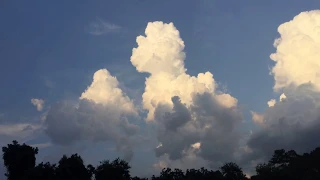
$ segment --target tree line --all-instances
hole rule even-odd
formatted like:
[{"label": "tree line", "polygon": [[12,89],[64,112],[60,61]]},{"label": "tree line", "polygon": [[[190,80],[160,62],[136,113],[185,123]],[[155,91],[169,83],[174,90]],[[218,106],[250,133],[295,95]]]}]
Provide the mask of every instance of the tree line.
[{"label": "tree line", "polygon": [[[148,180],[148,178],[131,177],[130,172],[130,165],[125,161],[118,158],[112,161],[106,160],[101,162],[95,167],[91,165],[85,165],[83,160],[80,155],[76,154],[69,156],[64,155],[57,164],[45,163],[36,164],[36,156],[39,150],[26,144],[20,144],[16,141],[15,141],[2,148],[4,165],[7,170],[5,174],[8,180],[93,180]],[[257,180],[320,180],[320,148],[317,148],[309,153],[297,154],[294,150],[286,151],[282,149],[273,151],[275,152],[269,161],[256,166],[256,174],[250,178],[247,178],[240,167],[236,163],[230,162],[225,164],[218,170],[214,171],[203,168],[197,169],[189,169],[185,171],[177,169],[164,168],[158,176],[153,175],[149,180],[250,180],[248,179]]]}]

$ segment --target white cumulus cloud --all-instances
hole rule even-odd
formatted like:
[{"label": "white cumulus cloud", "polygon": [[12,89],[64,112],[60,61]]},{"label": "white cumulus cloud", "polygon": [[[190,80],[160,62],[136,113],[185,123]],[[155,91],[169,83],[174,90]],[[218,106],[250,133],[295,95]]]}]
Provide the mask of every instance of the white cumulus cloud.
[{"label": "white cumulus cloud", "polygon": [[103,69],[99,70],[94,73],[93,80],[92,84],[88,87],[86,91],[82,93],[80,99],[85,99],[93,101],[95,103],[105,105],[111,105],[123,112],[126,113],[136,113],[135,107],[134,106],[132,102],[129,98],[129,97],[125,95],[119,87],[118,88],[119,84],[117,78],[112,76],[111,75],[106,69]]}]

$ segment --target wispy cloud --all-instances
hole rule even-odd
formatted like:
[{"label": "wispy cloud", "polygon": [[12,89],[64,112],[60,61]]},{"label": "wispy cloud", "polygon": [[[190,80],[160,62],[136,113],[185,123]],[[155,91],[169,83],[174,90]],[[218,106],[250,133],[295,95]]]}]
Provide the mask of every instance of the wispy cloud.
[{"label": "wispy cloud", "polygon": [[107,33],[118,32],[121,28],[120,26],[106,21],[101,19],[102,18],[97,18],[97,20],[91,23],[90,22],[89,29],[89,33],[93,35],[102,35]]},{"label": "wispy cloud", "polygon": [[16,124],[4,124],[0,125],[0,135],[15,136],[25,136],[31,132],[32,132],[41,128],[41,126],[36,124],[24,123],[20,123]]},{"label": "wispy cloud", "polygon": [[45,143],[34,144],[30,145],[33,147],[38,147],[40,149],[46,148],[51,146],[53,145],[49,142]]},{"label": "wispy cloud", "polygon": [[1,124],[0,127],[0,144],[4,144],[10,140],[16,140],[20,142],[25,142],[32,139],[37,136],[43,131],[43,127],[41,124],[23,123],[18,123],[16,124]]}]

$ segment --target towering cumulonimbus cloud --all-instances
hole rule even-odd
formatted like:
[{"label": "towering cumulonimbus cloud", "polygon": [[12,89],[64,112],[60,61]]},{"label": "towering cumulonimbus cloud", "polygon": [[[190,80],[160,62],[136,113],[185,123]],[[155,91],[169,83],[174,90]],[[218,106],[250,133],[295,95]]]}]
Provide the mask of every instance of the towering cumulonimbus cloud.
[{"label": "towering cumulonimbus cloud", "polygon": [[[242,120],[242,116],[237,107],[237,99],[226,93],[219,91],[213,76],[210,72],[200,73],[196,76],[190,76],[184,66],[184,61],[186,56],[184,52],[184,43],[180,36],[179,32],[172,23],[167,24],[162,22],[149,22],[145,31],[145,36],[138,36],[136,40],[139,47],[133,49],[131,58],[131,62],[139,72],[145,72],[151,74],[146,78],[145,85],[145,91],[142,96],[143,100],[143,106],[148,112],[146,122],[155,122],[157,125],[157,138],[160,144],[155,150],[157,157],[167,155],[170,160],[181,160],[189,157],[191,152],[195,155],[211,162],[222,162],[232,159],[233,154],[237,147],[239,138],[235,128]],[[191,151],[197,146],[197,152]]]},{"label": "towering cumulonimbus cloud", "polygon": [[261,129],[253,133],[248,142],[248,147],[252,149],[251,157],[257,157],[261,158],[270,156],[274,149],[284,148],[287,149],[294,149],[300,152],[307,152],[319,146],[318,142],[320,123],[320,26],[320,10],[314,10],[300,13],[291,20],[280,25],[278,29],[281,38],[276,39],[274,44],[276,48],[276,52],[269,57],[276,62],[271,71],[275,81],[274,90],[277,92],[284,92],[280,95],[278,103],[274,100],[268,103],[270,107],[263,113],[258,116],[253,113],[253,120],[263,125]]},{"label": "towering cumulonimbus cloud", "polygon": [[116,144],[118,150],[125,153],[123,157],[127,160],[130,160],[133,154],[132,148],[133,144],[130,139],[139,130],[139,126],[138,126],[129,121],[137,117],[137,112],[132,101],[122,91],[118,86],[118,82],[116,78],[112,76],[106,69],[102,69],[95,72],[93,78],[93,82],[79,98],[79,102],[75,103],[68,101],[62,101],[55,104],[50,108],[46,118],[46,132],[53,142],[54,143],[62,145],[69,145],[77,141],[85,140],[96,141],[109,141]]},{"label": "towering cumulonimbus cloud", "polygon": [[[184,51],[184,43],[180,36],[179,32],[172,23],[167,24],[162,22],[152,22],[147,25],[145,32],[146,36],[138,36],[136,40],[139,47],[133,49],[131,59],[132,64],[136,67],[137,71],[150,73],[150,77],[146,79],[146,83],[145,91],[143,94],[143,105],[149,112],[147,120],[153,120],[155,108],[161,103],[173,104],[171,98],[178,95],[182,103],[186,103],[188,106],[192,104],[192,96],[197,93],[202,93],[207,92],[213,94],[215,91],[217,86],[212,74],[209,72],[203,73],[199,73],[197,77],[188,75],[184,66],[185,55]],[[238,100],[227,94],[219,94],[217,97],[222,105],[230,107],[232,106],[236,106]]]}]

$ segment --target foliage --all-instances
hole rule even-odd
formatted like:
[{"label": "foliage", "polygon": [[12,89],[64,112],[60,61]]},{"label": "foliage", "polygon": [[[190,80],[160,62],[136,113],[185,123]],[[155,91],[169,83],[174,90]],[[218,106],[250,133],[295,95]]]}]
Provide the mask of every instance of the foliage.
[{"label": "foliage", "polygon": [[2,147],[3,156],[4,164],[7,169],[7,173],[5,175],[8,179],[9,180],[19,180],[23,178],[23,177],[27,175],[27,172],[34,168],[36,163],[36,155],[38,152],[38,148],[34,148],[25,144],[20,145],[17,141],[13,141],[13,143],[12,144],[8,144],[7,147]]},{"label": "foliage", "polygon": [[232,162],[228,162],[230,163],[227,163],[221,167],[221,170],[225,180],[245,180],[247,179],[241,168],[236,164]]},{"label": "foliage", "polygon": [[59,164],[56,170],[56,173],[57,179],[62,180],[91,180],[92,175],[92,171],[91,169],[87,169],[81,157],[77,154],[74,154],[70,156],[72,157],[68,157],[64,155],[60,160],[58,164]]},{"label": "foliage", "polygon": [[107,179],[114,180],[131,180],[129,168],[130,169],[131,168],[126,161],[125,161],[118,158],[111,162],[108,161],[108,160],[101,162],[98,166],[95,171],[95,176],[96,180],[103,180]]},{"label": "foliage", "polygon": [[257,165],[256,170],[257,175],[254,176],[250,179],[257,180],[284,180],[288,179],[293,180],[313,180],[320,179],[320,148],[316,148],[315,150],[310,153],[311,154],[306,153],[302,155],[298,155],[294,150],[286,151],[282,149],[280,150],[275,150],[273,155],[269,162]]},{"label": "foliage", "polygon": [[[57,164],[43,163],[36,165],[36,156],[39,150],[25,144],[19,144],[16,140],[2,148],[4,164],[7,170],[6,176],[8,180],[89,180],[93,179],[98,180],[147,180],[147,178],[131,177],[130,172],[130,165],[125,161],[118,158],[112,161],[106,160],[101,162],[96,168],[90,164],[86,166],[80,155],[74,154],[69,157],[64,155]],[[320,179],[320,148],[317,148],[309,153],[305,153],[302,155],[297,154],[294,150],[287,151],[283,149],[275,150],[273,155],[267,163],[258,164],[256,167],[256,174],[250,178],[253,180],[316,180]],[[150,180],[244,180],[248,179],[238,165],[232,162],[230,162],[223,165],[218,171],[208,170],[204,168],[198,169],[190,169],[186,170],[165,168],[161,171],[159,176],[152,176]]]},{"label": "foliage", "polygon": [[29,171],[25,177],[25,179],[40,180],[46,179],[47,180],[56,180],[56,168],[55,164],[51,164],[47,162],[48,163],[41,163],[36,166],[36,167]]}]

